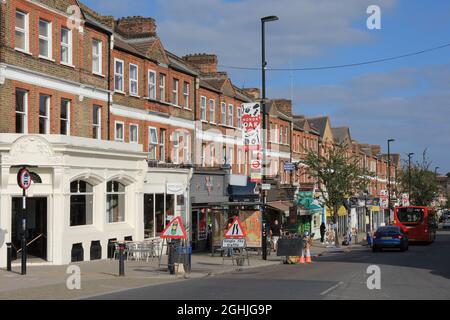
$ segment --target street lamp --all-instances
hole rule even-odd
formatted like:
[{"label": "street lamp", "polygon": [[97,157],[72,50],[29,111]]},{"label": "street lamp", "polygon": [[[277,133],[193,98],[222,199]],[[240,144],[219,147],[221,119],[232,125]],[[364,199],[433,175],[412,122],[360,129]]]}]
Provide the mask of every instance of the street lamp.
[{"label": "street lamp", "polygon": [[389,218],[389,224],[391,224],[391,174],[390,176],[391,170],[391,163],[390,148],[390,144],[391,142],[395,142],[395,139],[390,139],[386,142],[388,142],[388,200]]},{"label": "street lamp", "polygon": [[[266,141],[266,129],[267,127],[266,120],[266,69],[267,63],[265,55],[265,23],[279,20],[278,16],[267,16],[262,18],[261,17],[262,45],[262,102],[261,106],[262,112],[262,129],[263,135],[262,139],[263,153],[263,165],[262,182],[266,183]],[[266,217],[266,191],[262,190],[262,186],[260,187],[261,193],[262,201],[260,201],[262,204],[261,208],[262,218],[262,256],[263,260],[267,260],[267,240]]]},{"label": "street lamp", "polygon": [[438,172],[437,174],[438,169],[440,169],[440,167],[436,167],[435,170],[435,175],[437,179]]},{"label": "street lamp", "polygon": [[408,156],[408,191],[410,197],[411,195],[411,159],[414,154],[415,156],[415,153],[409,153]]}]

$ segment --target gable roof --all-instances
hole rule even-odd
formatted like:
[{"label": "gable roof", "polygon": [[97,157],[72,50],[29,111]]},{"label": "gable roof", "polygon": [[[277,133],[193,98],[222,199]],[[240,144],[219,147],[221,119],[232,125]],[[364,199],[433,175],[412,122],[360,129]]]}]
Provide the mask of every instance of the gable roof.
[{"label": "gable roof", "polygon": [[352,140],[351,138],[350,131],[349,127],[339,127],[335,128],[331,128],[335,142],[341,144],[347,143],[351,144]]},{"label": "gable roof", "polygon": [[323,116],[319,117],[307,118],[307,119],[309,123],[313,128],[319,132],[320,136],[323,137],[325,133],[326,128],[329,120],[328,116]]}]

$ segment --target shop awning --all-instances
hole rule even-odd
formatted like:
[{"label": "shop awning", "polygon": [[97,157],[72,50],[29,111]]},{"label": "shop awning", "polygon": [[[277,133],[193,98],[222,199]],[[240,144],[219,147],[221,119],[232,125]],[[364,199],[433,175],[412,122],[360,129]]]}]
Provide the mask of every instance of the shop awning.
[{"label": "shop awning", "polygon": [[229,192],[231,202],[254,202],[259,201],[259,196],[260,195],[255,192],[256,187],[256,183],[252,182],[249,179],[246,186],[241,186],[229,185],[228,190],[228,194]]},{"label": "shop awning", "polygon": [[267,205],[269,207],[276,210],[284,213],[287,214],[289,213],[290,207],[294,206],[294,204],[292,202],[288,201],[275,201],[273,202],[268,202]]},{"label": "shop awning", "polygon": [[[347,209],[343,206],[341,206],[338,211],[338,216],[340,216],[340,217],[348,215]],[[333,211],[329,208],[328,207],[326,211],[327,217],[332,217],[333,215]]]}]

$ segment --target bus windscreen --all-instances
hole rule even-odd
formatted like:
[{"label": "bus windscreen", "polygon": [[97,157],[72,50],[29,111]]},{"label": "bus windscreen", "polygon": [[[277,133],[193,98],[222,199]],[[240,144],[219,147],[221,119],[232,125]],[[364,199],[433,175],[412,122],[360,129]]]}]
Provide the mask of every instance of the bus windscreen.
[{"label": "bus windscreen", "polygon": [[397,216],[398,220],[402,223],[420,223],[424,221],[424,209],[420,208],[399,208],[397,214]]}]

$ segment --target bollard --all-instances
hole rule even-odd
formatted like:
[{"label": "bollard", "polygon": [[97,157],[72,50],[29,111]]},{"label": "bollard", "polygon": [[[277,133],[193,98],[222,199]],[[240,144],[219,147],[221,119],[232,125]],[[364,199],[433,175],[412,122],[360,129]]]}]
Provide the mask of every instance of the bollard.
[{"label": "bollard", "polygon": [[119,276],[125,276],[124,258],[124,244],[120,244],[119,247]]},{"label": "bollard", "polygon": [[5,244],[7,245],[7,271],[12,271],[11,265],[12,255],[12,244],[10,243]]},{"label": "bollard", "polygon": [[168,268],[169,272],[171,275],[175,274],[174,250],[174,246],[172,243],[168,245]]}]

